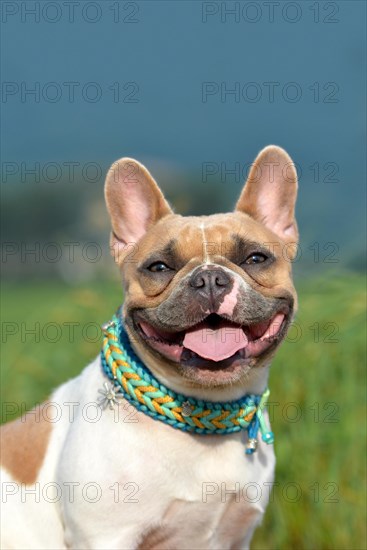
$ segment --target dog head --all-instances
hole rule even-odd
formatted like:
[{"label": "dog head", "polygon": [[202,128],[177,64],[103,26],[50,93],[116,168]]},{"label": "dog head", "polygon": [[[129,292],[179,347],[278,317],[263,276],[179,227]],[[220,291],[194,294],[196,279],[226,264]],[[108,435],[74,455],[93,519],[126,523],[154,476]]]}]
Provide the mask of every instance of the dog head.
[{"label": "dog head", "polygon": [[218,389],[232,388],[230,394],[233,398],[243,394],[244,388],[257,389],[251,381],[258,379],[284,337],[296,308],[296,296],[291,277],[291,262],[296,253],[298,234],[294,213],[297,188],[297,178],[294,165],[285,150],[271,145],[259,153],[233,213],[196,217],[184,217],[174,214],[154,180],[146,168],[133,159],[123,158],[113,165],[107,175],[105,193],[112,224],[111,249],[121,270],[125,294],[123,312],[126,328],[136,352],[158,378],[174,389],[190,391],[192,395],[207,395]]}]

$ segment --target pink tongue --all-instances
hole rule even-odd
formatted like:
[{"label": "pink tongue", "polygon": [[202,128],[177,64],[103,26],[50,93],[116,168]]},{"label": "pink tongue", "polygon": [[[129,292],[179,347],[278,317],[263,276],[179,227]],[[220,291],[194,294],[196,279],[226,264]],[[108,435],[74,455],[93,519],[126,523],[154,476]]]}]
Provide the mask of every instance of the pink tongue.
[{"label": "pink tongue", "polygon": [[186,333],[183,343],[184,347],[194,352],[203,358],[217,362],[229,358],[248,344],[248,340],[245,334],[241,328],[227,325],[216,329],[210,329],[206,327],[198,328]]}]

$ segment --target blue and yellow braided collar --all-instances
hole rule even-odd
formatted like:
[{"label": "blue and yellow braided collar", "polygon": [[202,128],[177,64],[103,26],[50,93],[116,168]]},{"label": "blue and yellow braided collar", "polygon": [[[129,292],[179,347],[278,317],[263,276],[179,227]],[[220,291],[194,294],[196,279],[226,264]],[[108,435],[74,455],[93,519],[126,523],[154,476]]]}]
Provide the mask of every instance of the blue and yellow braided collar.
[{"label": "blue and yellow braided collar", "polygon": [[259,429],[264,442],[269,444],[274,442],[273,432],[268,431],[263,415],[263,411],[265,407],[270,393],[268,389],[261,395],[246,395],[239,400],[226,403],[205,401],[182,395],[167,388],[156,379],[134,353],[125,330],[118,316],[114,315],[113,320],[103,326],[105,336],[101,353],[101,361],[104,372],[118,388],[114,388],[110,395],[115,396],[120,394],[140,411],[175,428],[199,434],[227,434],[246,429],[248,433],[247,454],[253,453],[257,446],[257,436]]}]

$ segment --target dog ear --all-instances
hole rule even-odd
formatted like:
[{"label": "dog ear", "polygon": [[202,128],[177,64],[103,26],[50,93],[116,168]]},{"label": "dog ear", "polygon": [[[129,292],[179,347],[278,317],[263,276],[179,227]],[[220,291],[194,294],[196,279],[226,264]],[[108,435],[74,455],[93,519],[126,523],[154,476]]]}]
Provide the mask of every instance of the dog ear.
[{"label": "dog ear", "polygon": [[282,148],[272,145],[265,148],[260,152],[252,166],[250,173],[236,206],[236,210],[246,213],[269,228],[284,241],[296,243],[298,239],[298,231],[295,219],[295,205],[298,185],[295,166],[288,154]]},{"label": "dog ear", "polygon": [[172,212],[157,184],[147,169],[139,162],[130,158],[122,158],[113,164],[107,174],[105,185],[105,197],[112,224],[111,245],[113,254],[116,260],[116,246],[120,253],[129,244],[135,244],[145,234],[149,227],[155,224],[158,220]]}]

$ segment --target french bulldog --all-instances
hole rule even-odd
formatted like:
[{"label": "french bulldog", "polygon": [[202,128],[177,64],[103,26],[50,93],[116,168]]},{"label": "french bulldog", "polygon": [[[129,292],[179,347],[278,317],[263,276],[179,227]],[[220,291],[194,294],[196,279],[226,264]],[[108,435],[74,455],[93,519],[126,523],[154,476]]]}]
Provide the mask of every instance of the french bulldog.
[{"label": "french bulldog", "polygon": [[[107,382],[99,356],[76,377],[55,390],[46,403],[2,427],[2,548],[21,549],[134,549],[138,550],[225,549],[247,549],[255,529],[261,522],[274,478],[275,458],[273,448],[259,439],[257,452],[248,456],[244,451],[248,435],[242,430],[225,434],[189,433],[152,418],[122,398],[116,408],[130,413],[116,420],[116,409],[105,408],[94,420],[87,411],[96,401],[99,389]],[[136,160],[124,158],[113,164],[106,177],[105,195],[112,226],[111,250],[121,272],[125,298],[120,314],[133,350],[151,374],[169,390],[194,399],[230,403],[250,394],[261,395],[267,387],[270,363],[286,334],[297,307],[296,293],[292,281],[291,268],[296,252],[298,233],[295,217],[297,177],[294,165],[286,152],[279,147],[270,146],[262,150],[255,161],[233,212],[199,217],[184,217],[174,213],[148,170]]]}]

